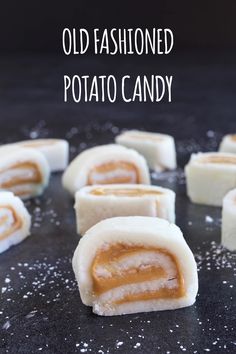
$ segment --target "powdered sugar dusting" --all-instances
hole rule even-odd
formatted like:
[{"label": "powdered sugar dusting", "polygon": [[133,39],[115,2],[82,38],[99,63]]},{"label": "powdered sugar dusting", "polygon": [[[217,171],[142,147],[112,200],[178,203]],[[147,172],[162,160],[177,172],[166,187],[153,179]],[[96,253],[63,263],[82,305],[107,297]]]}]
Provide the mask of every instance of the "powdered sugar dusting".
[{"label": "powdered sugar dusting", "polygon": [[186,183],[185,176],[183,169],[179,168],[175,169],[177,170],[169,171],[165,171],[160,173],[158,172],[153,172],[152,171],[151,176],[155,183],[159,184],[160,183],[165,182],[166,184],[169,183],[170,185],[176,183],[180,185],[184,184]]},{"label": "powdered sugar dusting", "polygon": [[[136,353],[153,352],[170,354],[174,353],[234,352],[236,347],[234,319],[232,315],[235,311],[235,299],[236,255],[223,248],[219,243],[221,220],[220,211],[191,204],[186,197],[184,166],[193,152],[216,150],[222,135],[210,129],[201,139],[187,138],[176,142],[179,166],[176,170],[159,173],[152,172],[153,183],[174,189],[177,193],[177,220],[185,231],[185,237],[193,251],[197,262],[199,277],[199,292],[196,303],[191,307],[176,311],[136,314],[123,317],[99,317],[92,314],[91,309],[82,304],[72,268],[71,259],[79,238],[76,234],[73,202],[61,187],[60,175],[52,176],[50,187],[42,197],[27,202],[26,205],[32,215],[32,236],[18,246],[1,255],[0,268],[0,348],[7,353],[17,352],[20,343],[22,352],[41,352],[110,353],[119,352]],[[121,132],[121,128],[109,122],[103,124],[91,123],[78,126],[74,125],[66,129],[63,137],[69,140],[71,158],[89,147],[114,142],[114,137]],[[45,121],[41,119],[35,126],[21,128],[22,138],[42,138],[53,137],[54,131],[49,129]],[[223,294],[221,299],[217,293]]]}]

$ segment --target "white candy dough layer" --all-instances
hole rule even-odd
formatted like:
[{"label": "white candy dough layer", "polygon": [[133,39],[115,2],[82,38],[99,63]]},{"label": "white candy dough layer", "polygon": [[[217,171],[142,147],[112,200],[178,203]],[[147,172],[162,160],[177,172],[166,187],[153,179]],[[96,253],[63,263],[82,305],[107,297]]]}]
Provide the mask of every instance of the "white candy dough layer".
[{"label": "white candy dough layer", "polygon": [[113,185],[102,185],[88,186],[81,189],[75,194],[75,206],[77,225],[77,232],[83,235],[88,229],[103,219],[119,216],[148,216],[164,218],[171,222],[175,222],[175,193],[169,189],[161,188],[161,187],[136,184],[115,184]]},{"label": "white candy dough layer", "polygon": [[17,244],[24,240],[30,233],[31,219],[30,215],[21,200],[10,192],[5,192],[1,191],[0,194],[0,253],[4,252],[13,245]]},{"label": "white candy dough layer", "polygon": [[219,150],[220,152],[224,152],[235,153],[236,155],[236,134],[230,134],[232,135],[228,135],[224,136],[220,145]]},{"label": "white candy dough layer", "polygon": [[17,147],[11,145],[0,148],[0,190],[8,190],[19,196],[23,199],[27,199],[36,196],[41,195],[45,188],[47,187],[50,175],[50,171],[48,163],[46,159],[42,153],[34,149]]},{"label": "white candy dough layer", "polygon": [[66,168],[68,164],[69,154],[69,145],[67,141],[62,139],[33,139],[31,140],[27,140],[14,143],[9,145],[21,146],[20,147],[35,149],[42,153],[48,161],[51,172],[62,171]]},{"label": "white candy dough layer", "polygon": [[[196,296],[198,289],[198,280],[196,263],[192,253],[184,239],[181,230],[175,225],[170,223],[163,219],[148,217],[140,217],[119,217],[104,220],[90,228],[80,241],[75,251],[72,264],[78,284],[81,298],[84,304],[93,307],[93,311],[100,315],[117,315],[131,313],[175,309],[192,305],[195,301]],[[94,291],[93,279],[91,271],[93,262],[98,252],[117,244],[123,244],[129,246],[142,246],[141,250],[130,255],[126,254],[117,260],[113,258],[114,261],[106,267],[101,266],[96,268],[96,274],[109,280],[110,272],[117,268],[117,275],[120,272],[126,272],[134,267],[138,267],[138,272],[148,267],[157,266],[162,267],[165,271],[164,276],[154,279],[126,284],[113,288],[98,295]],[[125,296],[146,292],[146,293],[156,291],[165,288],[172,289],[176,287],[176,268],[171,257],[166,253],[157,252],[164,249],[177,259],[179,269],[183,278],[185,292],[181,297],[173,298],[166,298],[148,299],[136,301],[118,302]]]},{"label": "white candy dough layer", "polygon": [[213,152],[211,153],[204,153],[192,154],[191,158],[185,169],[187,185],[187,193],[192,202],[215,206],[221,206],[223,199],[227,192],[236,187],[236,157],[234,154]]},{"label": "white candy dough layer", "polygon": [[[134,165],[137,171],[139,179],[139,183],[146,184],[150,184],[150,178],[148,168],[145,159],[135,151],[115,144],[110,144],[96,147],[86,150],[77,156],[70,164],[63,175],[62,181],[63,185],[72,195],[81,188],[89,184],[88,179],[89,174],[93,168],[105,164],[114,163],[120,161]],[[119,169],[113,172],[107,172],[105,177],[110,178],[127,177],[133,180],[133,183],[136,183],[134,173],[133,171],[126,171]],[[101,184],[104,177],[102,173],[98,173],[93,175],[96,180],[96,184]]]},{"label": "white candy dough layer", "polygon": [[224,197],[223,201],[222,218],[222,244],[231,251],[235,251],[236,249],[236,189],[235,189],[231,191]]},{"label": "white candy dough layer", "polygon": [[144,156],[146,159],[150,168],[158,172],[165,170],[171,170],[176,168],[176,155],[174,138],[170,135],[140,131],[136,130],[127,131],[116,137],[116,143],[134,149]]}]

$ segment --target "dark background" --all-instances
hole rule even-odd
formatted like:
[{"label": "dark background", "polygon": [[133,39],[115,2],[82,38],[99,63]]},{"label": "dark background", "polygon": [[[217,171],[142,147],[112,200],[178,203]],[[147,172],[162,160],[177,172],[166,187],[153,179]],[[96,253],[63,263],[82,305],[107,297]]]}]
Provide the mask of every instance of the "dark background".
[{"label": "dark background", "polygon": [[63,1],[59,0],[43,1],[32,1],[28,0],[18,1],[1,1],[0,16],[0,51],[8,51],[61,52],[61,33],[64,27],[84,27],[88,29],[98,27],[125,27],[129,28],[136,27],[169,27],[174,31],[176,42],[176,49],[216,48],[220,50],[236,46],[236,28],[235,24],[236,4],[234,0],[196,1],[169,1],[165,0],[148,2],[142,1],[112,1],[107,2],[97,1]]},{"label": "dark background", "polygon": [[[71,125],[78,125],[85,121],[116,121],[125,122],[129,120],[139,120],[147,122],[155,121],[159,131],[167,130],[162,123],[170,121],[167,128],[171,133],[173,120],[179,127],[175,137],[186,135],[185,124],[206,125],[213,130],[215,122],[223,126],[225,132],[230,132],[231,127],[226,123],[234,120],[236,109],[236,52],[236,4],[235,0],[221,1],[165,1],[140,2],[62,1],[36,1],[25,0],[1,2],[0,14],[0,128],[4,129],[5,122],[12,121],[21,124],[27,120],[33,127],[39,120],[51,121],[56,125],[61,125],[65,119]],[[128,56],[109,56],[101,55],[65,56],[62,49],[61,35],[64,26],[90,29],[96,27],[130,27],[171,28],[174,33],[174,47],[170,55]],[[92,75],[113,74],[117,77],[128,74],[134,77],[145,74],[173,75],[172,103],[168,103],[164,100],[159,103],[126,103],[118,101],[113,104],[107,103],[63,103],[63,78],[65,74]],[[6,136],[5,140],[13,138]]]}]

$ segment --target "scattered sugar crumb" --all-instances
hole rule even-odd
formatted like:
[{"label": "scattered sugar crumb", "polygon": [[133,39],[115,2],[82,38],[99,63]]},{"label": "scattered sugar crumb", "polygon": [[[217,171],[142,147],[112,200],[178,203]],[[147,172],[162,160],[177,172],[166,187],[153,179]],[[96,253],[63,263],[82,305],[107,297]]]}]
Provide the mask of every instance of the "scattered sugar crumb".
[{"label": "scattered sugar crumb", "polygon": [[123,345],[123,342],[122,341],[118,341],[116,344],[117,349],[118,348]]},{"label": "scattered sugar crumb", "polygon": [[135,349],[139,348],[141,345],[141,343],[137,342],[134,346]]},{"label": "scattered sugar crumb", "polygon": [[205,221],[208,223],[212,223],[214,220],[211,216],[207,215],[206,214]]}]

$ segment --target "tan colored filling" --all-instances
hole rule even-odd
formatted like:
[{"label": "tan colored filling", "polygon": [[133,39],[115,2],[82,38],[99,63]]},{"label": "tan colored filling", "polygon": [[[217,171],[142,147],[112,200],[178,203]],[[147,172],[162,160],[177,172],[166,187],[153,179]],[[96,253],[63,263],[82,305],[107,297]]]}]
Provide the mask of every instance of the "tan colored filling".
[{"label": "tan colored filling", "polygon": [[[164,254],[170,257],[176,268],[176,278],[178,286],[174,288],[162,288],[156,291],[150,291],[126,295],[115,303],[120,303],[132,301],[145,300],[164,298],[164,299],[171,298],[177,298],[182,297],[185,293],[184,279],[180,271],[178,263],[176,258],[166,250],[152,247],[136,246],[128,245],[119,243],[112,245],[107,249],[101,250],[96,254],[91,267],[91,272],[93,283],[93,290],[96,295],[101,295],[101,294],[119,286],[147,281],[157,280],[168,275],[163,267],[150,265],[150,267],[132,268],[127,269],[122,272],[117,273],[116,269],[113,266],[114,262],[122,260],[122,257],[132,256],[140,252],[151,251]],[[112,276],[106,277],[96,274],[96,268],[102,266],[110,272]]]},{"label": "tan colored filling", "polygon": [[159,195],[163,194],[163,193],[159,191],[149,190],[134,188],[129,188],[131,189],[125,188],[120,189],[104,188],[96,188],[92,190],[91,190],[90,194],[98,196],[108,196],[112,195],[117,196],[140,197],[148,195]]},{"label": "tan colored filling", "polygon": [[236,157],[226,156],[208,156],[206,157],[202,157],[200,161],[203,163],[207,163],[230,164],[236,164]]},{"label": "tan colored filling", "polygon": [[165,137],[149,135],[150,134],[140,133],[141,134],[135,133],[129,133],[131,134],[127,134],[127,136],[133,139],[137,139],[144,140],[142,139],[156,141],[161,141],[165,140]]},{"label": "tan colored filling", "polygon": [[[131,163],[124,161],[113,161],[115,162],[110,162],[102,164],[93,168],[89,173],[88,176],[88,185],[98,184],[96,177],[97,174],[104,174],[104,179],[100,181],[99,180],[99,184],[109,184],[130,183],[139,183],[139,176],[138,171],[135,165]],[[110,178],[105,176],[107,172],[108,173],[114,172],[117,170],[124,170],[124,172],[129,172],[135,175],[135,181],[133,181],[133,179],[131,175],[129,176],[120,174],[120,176],[118,176]]]},{"label": "tan colored filling", "polygon": [[57,140],[51,139],[47,139],[43,140],[34,140],[20,143],[21,146],[31,148],[35,148],[44,146],[48,146],[53,145],[57,143]]},{"label": "tan colored filling", "polygon": [[231,135],[231,139],[236,142],[236,134],[232,134],[234,135]]},{"label": "tan colored filling", "polygon": [[[0,209],[8,209],[10,210],[12,214],[14,219],[14,223],[10,226],[8,230],[7,230],[1,234],[0,235],[0,240],[2,240],[6,238],[18,229],[20,229],[22,225],[22,221],[18,216],[15,211],[11,206],[1,206]],[[4,215],[4,216],[0,218],[0,226],[2,226],[7,220],[7,215]]]},{"label": "tan colored filling", "polygon": [[8,189],[17,185],[25,184],[30,183],[41,183],[42,181],[42,176],[36,164],[31,162],[23,162],[25,163],[20,163],[13,165],[6,170],[4,170],[0,171],[0,173],[7,172],[8,170],[15,169],[28,169],[33,170],[33,176],[28,177],[12,177],[11,180],[3,183],[0,186],[3,189]]},{"label": "tan colored filling", "polygon": [[15,192],[13,193],[21,198],[28,196],[30,196],[32,194],[32,190],[30,189],[25,189],[21,190],[13,191]]}]

